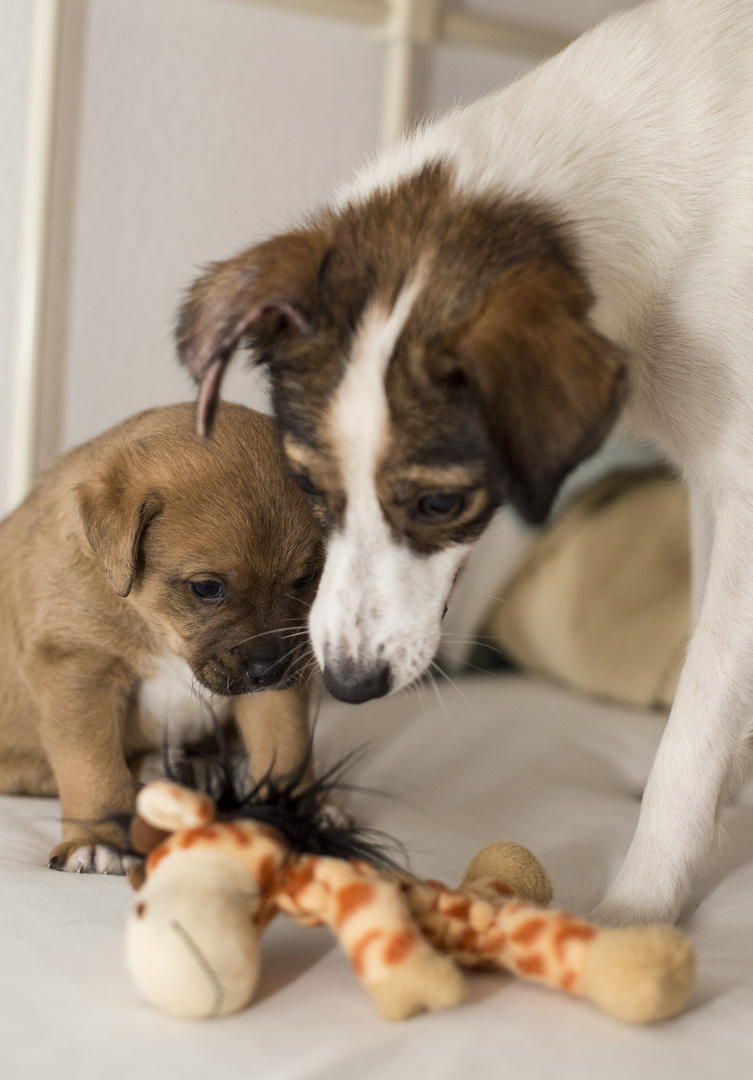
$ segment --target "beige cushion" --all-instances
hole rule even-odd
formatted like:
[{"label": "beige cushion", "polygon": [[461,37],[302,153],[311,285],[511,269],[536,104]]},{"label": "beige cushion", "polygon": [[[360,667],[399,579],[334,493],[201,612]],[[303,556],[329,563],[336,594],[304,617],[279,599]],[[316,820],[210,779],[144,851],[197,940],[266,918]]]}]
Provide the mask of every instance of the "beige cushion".
[{"label": "beige cushion", "polygon": [[613,474],[571,505],[535,543],[487,618],[484,629],[521,667],[550,675],[580,690],[641,706],[669,707],[673,699],[689,633],[689,548],[686,493],[681,484],[661,472]]}]

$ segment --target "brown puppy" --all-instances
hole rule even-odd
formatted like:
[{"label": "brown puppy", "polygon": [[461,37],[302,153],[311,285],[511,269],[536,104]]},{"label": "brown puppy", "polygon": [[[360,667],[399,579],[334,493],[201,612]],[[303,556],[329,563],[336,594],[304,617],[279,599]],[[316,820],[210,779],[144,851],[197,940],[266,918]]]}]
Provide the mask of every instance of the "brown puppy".
[{"label": "brown puppy", "polygon": [[286,771],[298,764],[307,746],[306,620],[323,562],[321,542],[302,493],[284,471],[269,418],[234,404],[220,408],[213,441],[203,441],[193,431],[193,407],[186,403],[139,414],[65,456],[0,528],[0,793],[61,796],[64,838],[49,857],[52,868],[93,872],[120,872],[120,859],[104,845],[118,839],[115,826],[90,826],[110,814],[131,810],[134,785],[125,760],[162,744],[164,721],[171,741],[197,735],[207,721],[208,703],[200,700],[201,686],[210,691],[212,708],[224,719],[231,711],[246,744],[255,774]]}]

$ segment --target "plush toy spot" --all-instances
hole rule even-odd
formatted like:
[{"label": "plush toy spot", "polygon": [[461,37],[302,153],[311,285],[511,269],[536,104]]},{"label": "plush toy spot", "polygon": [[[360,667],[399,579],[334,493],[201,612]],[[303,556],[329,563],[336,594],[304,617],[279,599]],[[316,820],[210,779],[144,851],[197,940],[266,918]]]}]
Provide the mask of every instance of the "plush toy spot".
[{"label": "plush toy spot", "polygon": [[526,921],[513,931],[511,935],[511,940],[516,944],[530,944],[537,939],[543,930],[546,924],[544,919],[540,918],[535,918]]},{"label": "plush toy spot", "polygon": [[374,887],[368,882],[355,882],[342,887],[336,896],[337,910],[335,921],[336,926],[340,926],[357,911],[374,900],[375,892]]}]

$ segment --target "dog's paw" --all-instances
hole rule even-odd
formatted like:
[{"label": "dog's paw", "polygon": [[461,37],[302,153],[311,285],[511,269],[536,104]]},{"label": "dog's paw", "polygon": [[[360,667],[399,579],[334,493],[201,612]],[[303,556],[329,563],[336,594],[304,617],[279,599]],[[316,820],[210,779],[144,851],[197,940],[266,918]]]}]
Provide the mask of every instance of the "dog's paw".
[{"label": "dog's paw", "polygon": [[113,849],[103,844],[82,843],[81,841],[68,841],[57,845],[51,852],[48,862],[48,867],[55,870],[77,873],[92,873],[114,875],[123,875],[127,872],[123,856]]}]

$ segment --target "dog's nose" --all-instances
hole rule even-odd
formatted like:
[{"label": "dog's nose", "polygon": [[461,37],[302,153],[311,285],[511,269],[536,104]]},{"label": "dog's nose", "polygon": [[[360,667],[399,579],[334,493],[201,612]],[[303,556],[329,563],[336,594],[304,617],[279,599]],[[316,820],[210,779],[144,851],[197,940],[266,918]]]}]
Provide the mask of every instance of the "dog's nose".
[{"label": "dog's nose", "polygon": [[261,658],[253,658],[243,655],[242,660],[246,675],[253,686],[260,688],[270,686],[282,679],[288,666],[289,657]]},{"label": "dog's nose", "polygon": [[392,681],[391,670],[387,664],[367,668],[351,663],[336,665],[326,664],[323,673],[323,680],[326,687],[333,696],[348,703],[357,704],[386,695],[390,691]]}]

